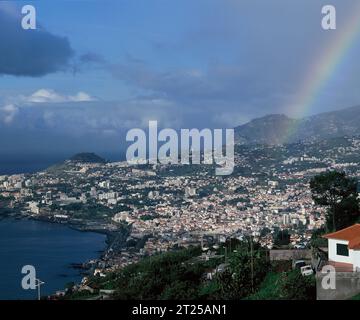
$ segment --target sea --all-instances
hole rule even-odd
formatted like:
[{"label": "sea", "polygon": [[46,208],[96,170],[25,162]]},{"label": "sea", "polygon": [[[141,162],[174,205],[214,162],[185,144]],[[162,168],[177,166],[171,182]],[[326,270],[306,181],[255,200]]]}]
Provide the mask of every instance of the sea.
[{"label": "sea", "polygon": [[[106,235],[90,232],[80,232],[63,225],[31,220],[0,219],[0,300],[33,299],[37,298],[37,291],[22,289],[21,282],[23,275],[21,271],[23,266],[30,265],[35,267],[37,277],[45,283],[41,287],[41,295],[45,296],[53,293],[58,290],[63,290],[68,283],[81,281],[83,276],[78,269],[73,269],[72,264],[80,264],[94,258],[98,258],[106,247]],[[37,172],[68,159],[71,155],[0,155],[0,175],[6,175]],[[110,154],[98,154],[111,161],[117,161],[121,156]]]},{"label": "sea", "polygon": [[21,273],[23,266],[28,265],[34,266],[36,271],[36,277],[45,283],[41,287],[41,295],[44,296],[52,294],[59,290],[63,290],[68,283],[72,282],[79,283],[83,276],[79,269],[74,269],[73,264],[80,264],[94,258],[98,258],[106,247],[106,236],[101,234],[90,232],[82,232],[74,230],[64,225],[32,220],[20,220],[5,218],[0,221],[0,300],[28,300],[37,299],[37,290],[24,290],[21,285],[22,279],[25,275]]},{"label": "sea", "polygon": [[[46,155],[42,154],[0,154],[0,175],[6,175],[26,173],[33,173],[41,171],[46,169],[51,166],[56,164],[61,163],[65,160],[70,158],[73,154],[50,154]],[[117,153],[109,152],[103,152],[98,154],[100,156],[109,161],[123,161],[125,158],[125,154],[121,152]]]}]

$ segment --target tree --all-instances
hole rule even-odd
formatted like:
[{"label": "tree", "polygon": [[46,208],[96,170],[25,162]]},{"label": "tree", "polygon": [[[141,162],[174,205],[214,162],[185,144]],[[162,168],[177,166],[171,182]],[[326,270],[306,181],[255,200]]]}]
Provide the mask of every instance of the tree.
[{"label": "tree", "polygon": [[265,227],[263,228],[262,229],[260,233],[260,236],[261,238],[266,236],[271,233],[271,230],[269,228]]},{"label": "tree", "polygon": [[280,246],[289,245],[290,241],[290,235],[288,230],[278,230],[274,235],[274,243],[276,246]]},{"label": "tree", "polygon": [[217,275],[217,281],[220,288],[221,299],[241,299],[251,294],[260,286],[268,271],[270,266],[267,257],[267,250],[261,247],[259,243],[254,243],[251,238],[239,243],[229,257],[228,262],[228,266],[225,271]]},{"label": "tree", "polygon": [[324,238],[323,237],[323,236],[326,232],[325,227],[323,227],[319,229],[315,229],[312,233],[312,235],[310,241],[311,247],[315,248],[326,247],[328,242],[328,240]]},{"label": "tree", "polygon": [[335,231],[351,225],[359,218],[359,203],[357,197],[357,180],[346,176],[345,172],[331,171],[316,176],[311,179],[310,184],[312,193],[312,197],[316,204],[328,207],[327,214],[327,228]]},{"label": "tree", "polygon": [[292,271],[285,274],[283,280],[282,278],[281,291],[284,299],[289,300],[316,300],[316,283],[314,275],[308,276],[303,276],[298,269]]}]

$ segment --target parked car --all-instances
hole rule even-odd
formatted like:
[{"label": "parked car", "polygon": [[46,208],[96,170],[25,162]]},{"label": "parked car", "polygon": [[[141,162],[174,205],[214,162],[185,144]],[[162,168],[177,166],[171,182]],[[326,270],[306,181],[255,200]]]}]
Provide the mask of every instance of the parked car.
[{"label": "parked car", "polygon": [[301,267],[303,267],[307,265],[305,261],[303,260],[297,260],[293,262],[293,269],[299,269],[300,271]]},{"label": "parked car", "polygon": [[313,274],[314,273],[312,268],[311,265],[307,265],[302,267],[301,268],[300,270],[302,275],[304,276],[308,276]]}]

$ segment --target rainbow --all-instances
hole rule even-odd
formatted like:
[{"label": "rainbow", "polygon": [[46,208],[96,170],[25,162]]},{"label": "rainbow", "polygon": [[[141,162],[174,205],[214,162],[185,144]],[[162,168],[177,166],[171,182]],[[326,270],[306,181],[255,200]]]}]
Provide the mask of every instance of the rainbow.
[{"label": "rainbow", "polygon": [[[360,4],[351,10],[353,12],[345,25],[341,25],[337,24],[337,29],[323,32],[333,32],[335,36],[334,39],[330,45],[322,50],[320,55],[315,58],[307,70],[301,86],[292,103],[291,102],[290,112],[298,117],[302,117],[306,115],[318,98],[324,88],[330,82],[334,75],[338,72],[343,61],[347,54],[353,46],[357,37],[360,32]],[[299,122],[293,122],[296,123],[289,128],[284,140],[287,141],[296,130]]]}]

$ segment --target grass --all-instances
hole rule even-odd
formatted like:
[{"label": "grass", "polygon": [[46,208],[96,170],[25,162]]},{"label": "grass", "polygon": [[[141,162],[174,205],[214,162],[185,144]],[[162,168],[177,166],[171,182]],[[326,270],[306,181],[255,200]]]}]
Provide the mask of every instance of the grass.
[{"label": "grass", "polygon": [[248,297],[247,300],[276,300],[281,298],[281,288],[280,284],[282,276],[282,273],[280,273],[270,272],[265,278],[258,291],[254,294]]},{"label": "grass", "polygon": [[358,293],[358,294],[354,296],[351,298],[349,299],[352,300],[360,300],[360,293]]}]

